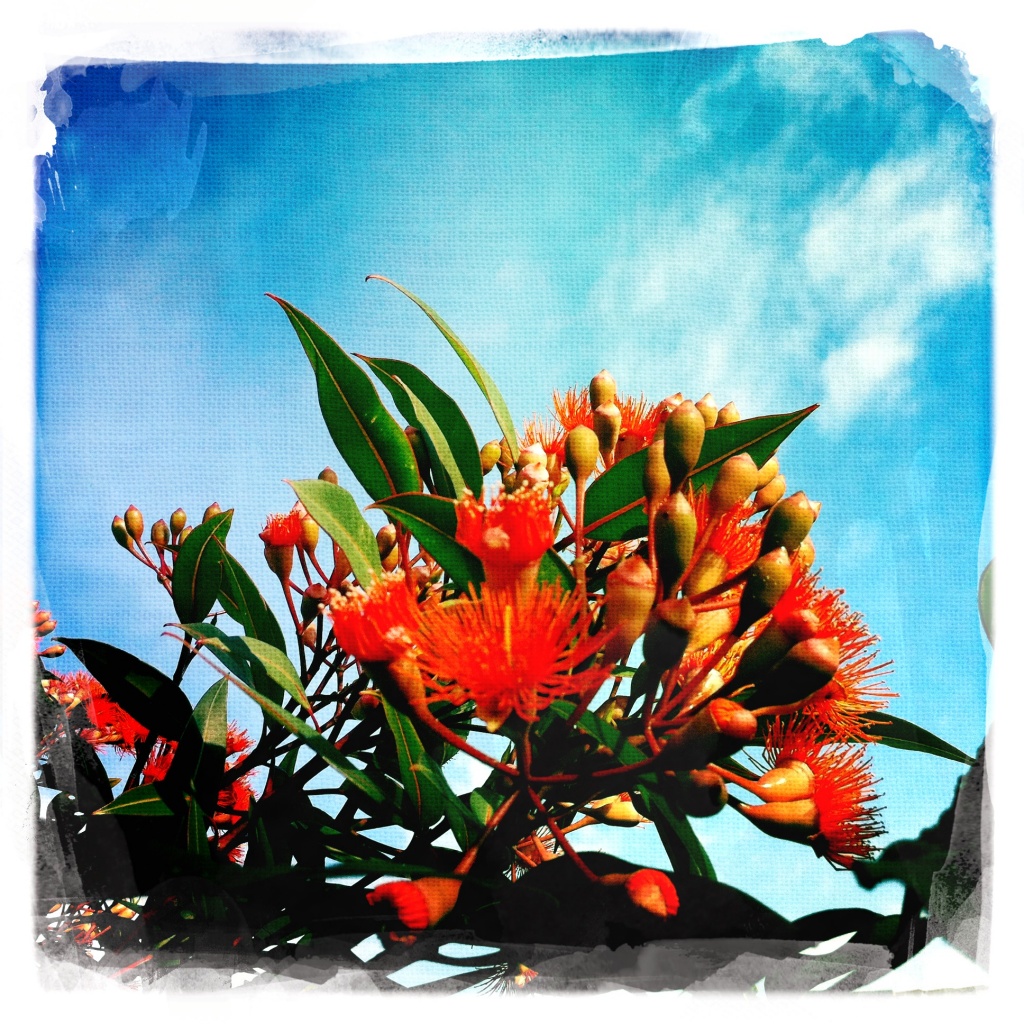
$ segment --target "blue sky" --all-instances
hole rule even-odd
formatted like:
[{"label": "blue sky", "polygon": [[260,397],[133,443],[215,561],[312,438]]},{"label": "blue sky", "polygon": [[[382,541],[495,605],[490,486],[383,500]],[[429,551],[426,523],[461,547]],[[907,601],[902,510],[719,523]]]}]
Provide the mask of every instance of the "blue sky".
[{"label": "blue sky", "polygon": [[[462,401],[481,442],[497,431],[468,374],[422,315],[398,294],[363,276],[383,272],[418,293],[446,318],[501,384],[517,421],[550,405],[550,390],[584,382],[606,366],[625,392],[734,400],[746,416],[822,405],[780,451],[787,480],[824,504],[813,534],[824,579],[863,613],[893,665],[894,711],[972,752],[985,734],[986,651],[974,609],[990,459],[991,326],[988,120],[950,51],[929,53],[909,37],[868,38],[839,48],[813,43],[544,60],[377,66],[146,65],[66,71],[50,86],[47,113],[59,126],[55,151],[39,162],[37,518],[38,593],[67,634],[103,638],[169,670],[177,653],[159,626],[175,616],[166,594],[109,536],[110,519],[134,502],[150,522],[183,505],[194,522],[212,500],[236,510],[230,546],[275,601],[257,534],[266,515],[293,502],[284,478],[313,477],[325,464],[344,469],[318,414],[312,375],[285,317],[262,293],[281,294],[315,318],[349,350],[413,360]],[[790,916],[837,904],[897,910],[901,890],[893,884],[869,893],[806,852],[766,839],[730,812],[698,825],[721,876]],[[876,754],[891,838],[914,836],[948,804],[959,767],[917,754],[884,750]],[[653,864],[658,843],[652,828],[599,837],[604,848]],[[214,680],[195,672],[194,697]]]}]

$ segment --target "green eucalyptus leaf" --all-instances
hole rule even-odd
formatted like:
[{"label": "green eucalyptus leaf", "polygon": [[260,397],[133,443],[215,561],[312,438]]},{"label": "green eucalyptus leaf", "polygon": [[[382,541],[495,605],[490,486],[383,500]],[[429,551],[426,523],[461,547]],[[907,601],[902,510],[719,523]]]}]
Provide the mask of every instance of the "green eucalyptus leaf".
[{"label": "green eucalyptus leaf", "polygon": [[926,753],[968,765],[975,765],[975,759],[952,745],[917,725],[885,713],[868,713],[863,716],[870,725],[869,737],[879,743],[891,747]]},{"label": "green eucalyptus leaf", "polygon": [[285,300],[270,295],[286,313],[301,342],[315,373],[321,410],[328,429],[340,453],[360,483],[374,500],[380,500],[390,494],[421,490],[421,483],[414,455],[405,433],[383,405],[369,377],[318,324]]},{"label": "green eucalyptus leaf", "polygon": [[197,703],[189,723],[184,730],[165,780],[168,787],[194,796],[209,815],[214,812],[224,773],[227,737],[227,677],[223,677],[210,687]]},{"label": "green eucalyptus leaf", "polygon": [[[643,449],[616,463],[594,481],[586,491],[584,527],[587,538],[594,540],[625,540],[644,536],[647,531],[647,519],[644,509],[643,475],[647,457],[647,449]],[[695,489],[711,487],[723,462],[732,456],[747,452],[759,467],[766,462],[800,422],[816,409],[816,405],[788,414],[757,417],[714,428],[705,433],[701,455],[689,481]]]},{"label": "green eucalyptus leaf", "polygon": [[381,509],[391,518],[400,523],[414,536],[422,548],[427,551],[461,589],[466,590],[472,585],[479,585],[484,579],[483,565],[478,558],[455,540],[457,521],[455,503],[449,499],[425,494],[403,494],[376,503],[373,507]]},{"label": "green eucalyptus leaf", "polygon": [[461,497],[466,488],[466,483],[446,437],[428,409],[401,378],[395,377],[397,384],[405,391],[412,406],[415,421],[428,440],[438,463],[449,481],[454,492],[453,497]]},{"label": "green eucalyptus leaf", "polygon": [[[423,428],[408,394],[406,388],[421,402],[446,440],[464,483],[479,498],[483,482],[478,444],[470,426],[458,404],[417,367],[401,360],[356,356],[364,361],[389,390],[403,416],[412,424]],[[461,498],[462,490],[455,490],[451,497]],[[428,444],[432,443],[430,434],[426,433]],[[398,385],[397,377],[404,387]]]},{"label": "green eucalyptus leaf", "polygon": [[284,636],[274,614],[253,581],[237,560],[221,545],[222,580],[219,600],[226,613],[243,628],[246,634],[273,646],[282,652],[286,651]]},{"label": "green eucalyptus leaf", "polygon": [[441,794],[433,776],[440,774],[440,769],[427,754],[411,719],[381,697],[381,702],[389,728],[395,740],[400,777],[405,791],[412,800],[421,824],[426,828],[438,822],[443,810],[443,803]]},{"label": "green eucalyptus leaf", "polygon": [[349,560],[356,580],[365,588],[381,573],[380,558],[374,534],[350,493],[340,486],[321,480],[288,481],[309,514],[332,538],[342,549]]},{"label": "green eucalyptus leaf", "polygon": [[391,285],[410,299],[424,312],[456,352],[471,374],[490,405],[497,423],[503,434],[510,449],[514,461],[518,458],[519,452],[517,434],[506,404],[499,390],[487,372],[439,315],[418,297],[400,285],[385,277],[373,274],[367,276],[366,280],[379,280]]},{"label": "green eucalyptus leaf", "polygon": [[252,637],[243,637],[242,642],[263,667],[268,676],[303,707],[308,711],[312,710],[299,676],[286,654],[271,645]]},{"label": "green eucalyptus leaf", "polygon": [[175,813],[161,797],[154,784],[146,784],[127,791],[93,813],[99,815],[146,816],[174,817]]},{"label": "green eucalyptus leaf", "polygon": [[180,622],[201,622],[209,613],[218,597],[222,584],[222,552],[233,514],[232,509],[217,514],[195,527],[180,546],[174,565],[172,584],[172,598]]},{"label": "green eucalyptus leaf", "polygon": [[188,799],[187,826],[187,849],[192,856],[203,862],[211,862],[210,846],[207,835],[207,820],[196,799]]},{"label": "green eucalyptus leaf", "polygon": [[655,776],[644,776],[638,784],[638,809],[655,824],[674,871],[682,875],[693,875],[714,880],[716,876],[712,863],[686,816],[677,812],[661,792]]},{"label": "green eucalyptus leaf", "polygon": [[79,659],[92,676],[96,678],[111,697],[130,715],[147,729],[163,737],[175,739],[181,734],[192,714],[192,706],[183,692],[169,677],[132,655],[113,646],[90,639],[60,637],[60,641]]}]

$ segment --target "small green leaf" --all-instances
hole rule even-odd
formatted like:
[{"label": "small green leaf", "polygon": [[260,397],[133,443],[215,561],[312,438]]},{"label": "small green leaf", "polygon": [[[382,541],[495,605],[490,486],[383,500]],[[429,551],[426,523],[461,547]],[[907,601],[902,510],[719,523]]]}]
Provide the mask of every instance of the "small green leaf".
[{"label": "small green leaf", "polygon": [[354,767],[346,758],[342,756],[334,745],[308,725],[234,676],[228,676],[232,683],[263,708],[270,718],[276,721],[300,739],[324,760],[355,786],[376,805],[385,801],[385,794],[363,773]]},{"label": "small green leaf", "polygon": [[288,481],[309,514],[332,538],[342,549],[349,560],[356,580],[365,588],[381,573],[379,554],[373,532],[363,517],[352,495],[340,486],[321,480]]},{"label": "small green leaf", "polygon": [[169,677],[132,655],[113,646],[90,639],[60,637],[60,641],[79,659],[93,677],[97,679],[114,701],[148,730],[170,739],[177,739],[188,722],[193,710],[188,698]]},{"label": "small green leaf", "polygon": [[360,483],[375,501],[393,494],[421,490],[419,473],[411,447],[402,429],[384,407],[369,377],[320,326],[285,300],[270,295],[285,311],[302,344],[315,373],[321,410],[328,429],[340,453]]},{"label": "small green leaf", "polygon": [[930,754],[968,765],[975,765],[975,759],[928,731],[910,722],[897,718],[886,713],[868,713],[863,716],[871,725],[869,736],[877,742],[887,746]]},{"label": "small green leaf", "polygon": [[[397,385],[395,378],[399,379],[422,402],[445,437],[465,484],[478,498],[481,494],[483,481],[478,444],[470,426],[458,404],[417,367],[401,360],[356,356],[365,362],[390,391],[399,409],[411,424],[416,420],[415,411],[404,389]],[[461,498],[461,491],[456,491],[451,497]]]},{"label": "small green leaf", "polygon": [[396,495],[372,506],[381,509],[411,532],[423,549],[427,551],[461,589],[467,590],[471,584],[480,584],[484,578],[483,566],[478,558],[455,540],[457,521],[455,503],[449,499],[425,494]]},{"label": "small green leaf", "polygon": [[389,728],[394,736],[402,785],[413,802],[422,825],[427,828],[437,822],[441,815],[443,806],[439,791],[431,776],[441,771],[427,754],[413,723],[408,717],[381,697],[381,702]]},{"label": "small green leaf", "polygon": [[491,377],[440,316],[415,295],[393,281],[380,275],[370,274],[365,280],[376,279],[391,285],[410,299],[424,312],[456,352],[471,374],[490,405],[497,423],[503,434],[510,449],[513,461],[518,460],[519,452],[517,434],[505,401]]},{"label": "small green leaf", "polygon": [[716,880],[716,875],[712,863],[685,815],[677,813],[661,792],[661,780],[655,781],[654,776],[647,776],[638,784],[639,808],[644,815],[654,822],[674,871],[683,875],[693,875]]},{"label": "small green leaf", "polygon": [[182,622],[201,622],[212,609],[221,588],[222,578],[221,554],[234,511],[230,510],[215,515],[205,522],[196,526],[180,546],[175,562],[172,583],[172,597],[176,613]]},{"label": "small green leaf", "polygon": [[[588,539],[601,540],[635,539],[646,534],[647,520],[644,510],[643,476],[648,450],[643,449],[618,462],[596,479],[586,491],[584,526]],[[752,418],[706,431],[700,458],[690,481],[695,489],[711,487],[723,462],[737,454],[748,453],[760,468],[789,435],[818,406],[812,406],[792,413]]]},{"label": "small green leaf", "polygon": [[227,614],[244,629],[246,634],[273,646],[282,652],[286,651],[284,636],[274,614],[258,589],[240,563],[221,544],[222,584],[218,599]]},{"label": "small green leaf", "polygon": [[164,801],[158,793],[154,784],[147,784],[132,789],[122,794],[103,807],[93,812],[98,815],[153,816],[172,817],[176,814]]}]

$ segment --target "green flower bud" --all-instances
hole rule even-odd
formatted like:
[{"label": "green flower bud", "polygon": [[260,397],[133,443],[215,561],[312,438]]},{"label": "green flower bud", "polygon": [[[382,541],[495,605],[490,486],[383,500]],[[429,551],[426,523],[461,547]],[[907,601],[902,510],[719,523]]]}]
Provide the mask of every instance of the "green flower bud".
[{"label": "green flower bud", "polygon": [[719,427],[739,421],[741,417],[739,412],[734,403],[730,401],[718,411],[716,426]]},{"label": "green flower bud", "polygon": [[130,550],[133,542],[128,532],[124,519],[119,516],[115,516],[111,527],[113,535],[116,541],[123,547]]},{"label": "green flower bud", "polygon": [[610,466],[614,461],[614,453],[620,430],[622,418],[620,409],[614,402],[608,401],[596,408],[593,413],[594,430],[599,440],[600,451],[606,465]]},{"label": "green flower bud", "polygon": [[486,443],[480,450],[481,469],[483,475],[487,475],[498,463],[501,453],[501,443],[495,439]]},{"label": "green flower bud", "polygon": [[757,683],[754,693],[747,701],[747,706],[754,710],[763,707],[785,706],[803,703],[831,681],[838,668],[840,656],[840,644],[837,638],[813,638],[796,643],[763,680]]},{"label": "green flower bud", "polygon": [[301,619],[304,625],[312,622],[320,613],[320,606],[327,601],[327,589],[321,584],[317,583],[309,586],[304,592],[301,599],[300,608]]},{"label": "green flower bud", "polygon": [[664,597],[670,597],[675,594],[679,580],[689,563],[693,553],[697,528],[696,517],[690,505],[680,492],[676,492],[662,506],[655,516],[654,527],[654,538],[658,569],[662,580]]},{"label": "green flower bud", "polygon": [[710,429],[717,425],[718,407],[711,393],[707,393],[702,399],[695,403],[695,407],[700,411],[704,419],[706,428]]},{"label": "green flower bud", "polygon": [[747,581],[740,599],[739,618],[733,631],[738,637],[751,625],[772,610],[790,585],[793,575],[793,568],[786,550],[780,547],[760,557],[749,569]]},{"label": "green flower bud", "polygon": [[186,525],[187,519],[185,511],[179,507],[176,511],[171,514],[170,521],[170,526],[172,537],[178,537]]},{"label": "green flower bud", "polygon": [[649,510],[654,512],[668,496],[671,490],[671,479],[665,462],[664,453],[665,444],[663,440],[655,440],[648,446],[644,472],[644,492],[647,499]]},{"label": "green flower bud", "polygon": [[761,553],[782,547],[792,554],[797,551],[801,543],[807,536],[817,516],[815,507],[807,498],[805,493],[801,491],[776,503],[768,517],[761,545]]},{"label": "green flower bud", "polygon": [[144,522],[142,514],[135,505],[130,505],[125,513],[123,521],[128,533],[136,542],[141,543],[144,529]]},{"label": "green flower bud", "polygon": [[604,664],[611,665],[624,662],[636,641],[643,631],[655,600],[656,593],[654,580],[646,560],[633,554],[610,573],[606,582],[606,598],[604,604],[604,626],[615,633],[605,645]]},{"label": "green flower bud", "polygon": [[219,515],[222,511],[218,503],[215,502],[208,507],[204,512],[203,521],[205,523],[215,515]]},{"label": "green flower bud", "polygon": [[728,563],[724,556],[708,548],[702,552],[688,578],[684,590],[685,594],[689,597],[693,597],[713,588],[724,582],[728,573]]},{"label": "green flower bud", "polygon": [[676,774],[676,786],[669,789],[673,802],[685,815],[693,817],[709,817],[718,813],[727,803],[728,793],[724,780],[712,770],[701,769]]},{"label": "green flower bud", "polygon": [[595,471],[600,450],[600,446],[597,434],[586,425],[578,425],[568,432],[565,443],[565,462],[573,479],[579,486]]},{"label": "green flower bud", "polygon": [[658,678],[668,669],[675,665],[684,654],[697,617],[686,597],[661,601],[655,608],[644,637],[643,649],[644,657],[654,678]]},{"label": "green flower bud", "polygon": [[750,711],[731,700],[716,698],[680,728],[668,732],[662,737],[664,745],[659,756],[666,766],[678,771],[703,769],[713,760],[734,754],[755,737],[757,732],[757,719]]},{"label": "green flower bud", "polygon": [[338,477],[335,471],[329,467],[325,467],[318,475],[318,479],[337,485],[338,483]]},{"label": "green flower bud", "polygon": [[664,439],[664,457],[670,476],[672,490],[677,490],[697,464],[703,444],[706,427],[703,417],[692,401],[686,400],[679,405],[666,420]]},{"label": "green flower bud", "polygon": [[159,550],[165,549],[170,542],[171,538],[170,530],[166,522],[161,519],[154,523],[151,529],[151,540],[155,547]]},{"label": "green flower bud", "polygon": [[784,497],[786,486],[786,480],[784,475],[779,473],[759,489],[755,494],[754,505],[756,511],[761,511],[771,507]]},{"label": "green flower bud", "polygon": [[592,411],[596,411],[603,404],[615,401],[617,390],[615,380],[607,370],[603,370],[590,381],[590,398]]},{"label": "green flower bud", "polygon": [[776,477],[779,471],[779,462],[777,457],[773,455],[759,470],[756,485],[756,489],[760,489]]},{"label": "green flower bud", "polygon": [[307,513],[302,516],[300,524],[301,532],[301,536],[300,545],[305,553],[314,553],[319,540],[320,532],[320,528],[316,521]]},{"label": "green flower bud", "polygon": [[719,515],[746,499],[755,488],[758,474],[757,466],[749,454],[744,453],[728,458],[721,467],[712,487],[709,499],[710,511],[712,515]]}]

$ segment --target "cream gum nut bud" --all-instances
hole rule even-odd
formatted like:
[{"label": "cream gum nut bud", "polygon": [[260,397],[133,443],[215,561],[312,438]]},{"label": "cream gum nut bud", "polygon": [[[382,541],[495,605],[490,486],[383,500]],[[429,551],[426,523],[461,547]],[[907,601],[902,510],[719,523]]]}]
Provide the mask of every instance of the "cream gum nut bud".
[{"label": "cream gum nut bud", "polygon": [[786,480],[784,475],[780,473],[756,491],[754,502],[755,511],[762,511],[773,506],[784,496],[786,488]]},{"label": "cream gum nut bud", "polygon": [[602,369],[590,382],[589,391],[591,406],[591,410],[595,411],[602,405],[609,402],[614,402],[617,392],[617,386],[614,377],[606,370]]},{"label": "cream gum nut bud", "polygon": [[596,470],[600,449],[598,437],[594,431],[585,425],[580,425],[573,428],[566,437],[565,446],[565,462],[574,481],[584,481]]},{"label": "cream gum nut bud", "polygon": [[766,802],[791,801],[809,799],[813,797],[815,790],[815,779],[812,771],[804,762],[791,759],[784,759],[774,768],[766,772],[755,782],[749,784],[748,788]]},{"label": "cream gum nut bud", "polygon": [[214,516],[221,514],[221,509],[218,503],[215,502],[208,507],[204,513],[203,520],[204,524],[206,522]]},{"label": "cream gum nut bud", "polygon": [[793,568],[785,548],[780,547],[760,557],[747,571],[747,579],[740,601],[740,615],[733,632],[738,636],[754,623],[772,610],[790,585],[793,575]]},{"label": "cream gum nut bud", "polygon": [[706,429],[703,417],[692,401],[686,400],[679,405],[666,420],[664,439],[664,457],[670,476],[672,490],[677,490],[697,464],[702,448]]},{"label": "cream gum nut bud", "polygon": [[186,512],[180,507],[170,515],[170,528],[172,537],[177,537],[185,527],[187,520]]},{"label": "cream gum nut bud", "polygon": [[665,444],[663,440],[655,440],[648,446],[644,470],[643,484],[649,511],[656,512],[661,503],[667,498],[671,490],[671,480],[665,460],[664,455]]},{"label": "cream gum nut bud", "polygon": [[685,586],[685,592],[688,597],[693,597],[717,586],[725,581],[728,571],[728,563],[724,556],[709,548],[702,552],[687,579]]},{"label": "cream gum nut bud", "polygon": [[710,429],[716,425],[718,413],[718,407],[711,393],[706,393],[702,399],[695,403],[695,407],[700,411],[704,419],[706,428]]},{"label": "cream gum nut bud", "polygon": [[523,467],[516,475],[516,487],[533,486],[541,486],[546,484],[551,480],[548,472],[546,466],[536,463],[530,463]]},{"label": "cream gum nut bud", "polygon": [[687,653],[703,649],[722,637],[731,633],[737,618],[737,608],[725,608],[697,614],[695,623],[686,649]]},{"label": "cream gum nut bud", "polygon": [[768,518],[762,538],[761,553],[782,547],[794,554],[807,536],[817,517],[817,511],[804,492],[801,491],[776,503]]},{"label": "cream gum nut bud", "polygon": [[758,471],[757,466],[749,454],[744,453],[728,458],[721,467],[710,492],[709,503],[711,515],[721,515],[735,505],[745,501],[756,486]]},{"label": "cream gum nut bud", "polygon": [[814,799],[772,802],[759,805],[739,804],[737,809],[763,832],[772,837],[802,843],[809,844],[812,838],[820,829],[818,810]]},{"label": "cream gum nut bud", "polygon": [[797,559],[806,571],[814,562],[816,554],[815,548],[811,539],[808,537],[801,542],[797,552]]},{"label": "cream gum nut bud", "polygon": [[539,465],[546,468],[547,462],[547,454],[542,445],[538,442],[535,443],[521,450],[517,463],[517,466],[520,470],[525,468],[529,465]]},{"label": "cream gum nut bud", "polygon": [[614,453],[622,422],[621,411],[614,402],[608,401],[599,406],[594,410],[593,417],[594,431],[598,438],[600,451],[606,465],[611,465],[614,461]]},{"label": "cream gum nut bud", "polygon": [[606,596],[604,606],[604,626],[614,633],[605,646],[604,664],[616,664],[624,662],[636,641],[642,633],[655,600],[655,583],[646,559],[632,555],[608,575],[606,583]]},{"label": "cream gum nut bud", "polygon": [[130,550],[133,542],[128,532],[124,519],[119,516],[114,516],[111,527],[112,533],[116,541],[123,547]]},{"label": "cream gum nut bud", "polygon": [[776,477],[779,471],[779,465],[778,458],[773,455],[758,471],[756,490],[763,487]]},{"label": "cream gum nut bud", "polygon": [[677,770],[704,769],[713,759],[734,754],[757,735],[757,720],[751,712],[733,701],[718,697],[681,727],[665,734],[663,738],[664,745],[660,755],[666,764]]},{"label": "cream gum nut bud", "polygon": [[680,492],[675,492],[662,506],[655,516],[654,535],[657,564],[663,586],[663,595],[668,598],[675,594],[678,582],[689,563],[693,553],[697,528],[696,517],[690,505]]},{"label": "cream gum nut bud", "polygon": [[317,632],[317,626],[315,622],[310,622],[303,630],[301,634],[301,640],[304,645],[311,650],[316,650]]},{"label": "cream gum nut bud", "polygon": [[719,427],[738,422],[741,418],[739,411],[733,402],[731,401],[718,410],[716,426]]},{"label": "cream gum nut bud", "polygon": [[335,471],[329,467],[325,467],[318,475],[318,479],[336,485],[338,484],[338,477]]},{"label": "cream gum nut bud", "polygon": [[501,455],[501,446],[499,441],[493,440],[486,443],[480,450],[481,471],[483,475],[488,474],[497,464]]},{"label": "cream gum nut bud", "polygon": [[397,542],[397,530],[394,524],[388,522],[378,530],[376,534],[376,541],[378,552],[383,559],[395,546]]},{"label": "cream gum nut bud", "polygon": [[125,513],[123,521],[129,535],[137,542],[141,543],[144,529],[144,522],[143,517],[139,509],[131,504]]}]

